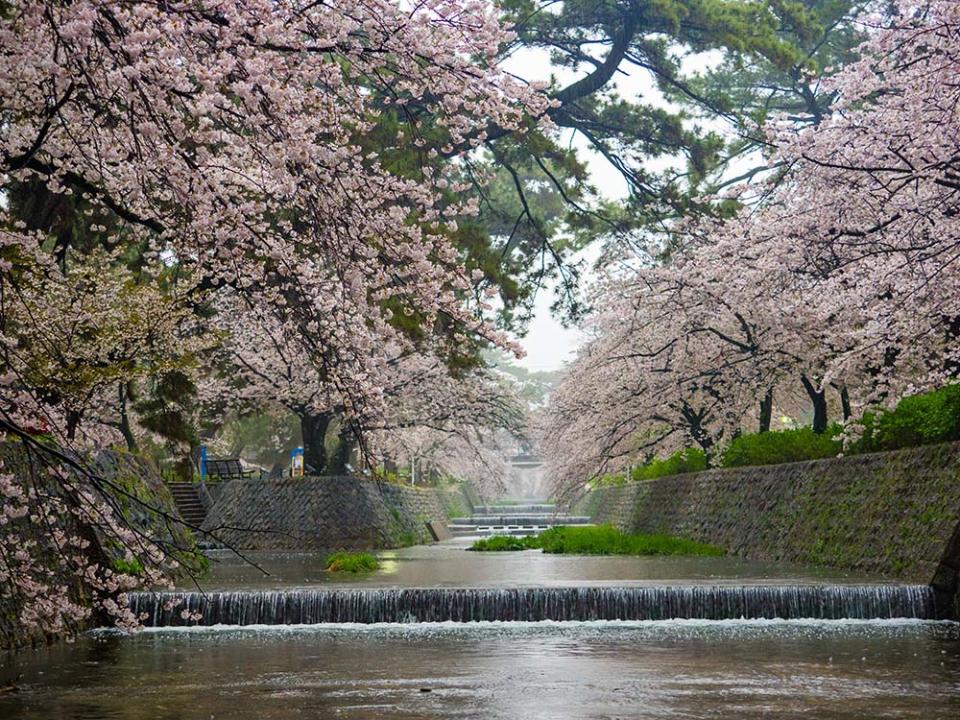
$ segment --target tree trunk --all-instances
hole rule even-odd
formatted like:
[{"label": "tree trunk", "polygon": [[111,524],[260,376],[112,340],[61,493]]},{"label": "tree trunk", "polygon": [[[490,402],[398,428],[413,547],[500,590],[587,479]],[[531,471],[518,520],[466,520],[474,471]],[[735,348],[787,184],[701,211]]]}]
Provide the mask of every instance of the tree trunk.
[{"label": "tree trunk", "polygon": [[834,384],[833,386],[838,392],[840,398],[844,422],[849,421],[852,416],[852,409],[849,392],[845,385],[838,385]]},{"label": "tree trunk", "polygon": [[338,444],[336,449],[330,459],[325,474],[330,475],[344,475],[351,474],[353,469],[348,467],[350,458],[356,439],[352,426],[348,423],[344,422],[338,433]]},{"label": "tree trunk", "polygon": [[[956,348],[960,345],[960,315],[945,318],[946,330],[946,346],[948,352]],[[954,356],[944,361],[944,369],[947,375],[952,378],[956,378],[960,377],[960,361]]]},{"label": "tree trunk", "polygon": [[132,431],[127,408],[130,395],[129,389],[126,383],[120,383],[118,392],[119,396],[119,409],[120,415],[119,430],[125,441],[129,452],[134,453],[138,451],[137,443]]},{"label": "tree trunk", "polygon": [[81,419],[81,414],[72,410],[68,410],[66,413],[66,438],[71,441],[76,440],[76,432],[79,426]]},{"label": "tree trunk", "polygon": [[714,439],[706,428],[706,423],[709,413],[705,410],[696,411],[684,401],[681,411],[681,416],[688,425],[690,437],[696,442],[707,455],[710,455],[711,450],[715,443]]},{"label": "tree trunk", "polygon": [[327,463],[327,456],[325,444],[326,434],[333,416],[329,413],[312,413],[306,410],[298,414],[300,421],[306,474],[319,474],[325,471]]},{"label": "tree trunk", "polygon": [[813,406],[813,419],[812,428],[814,433],[821,434],[827,430],[828,421],[826,395],[823,389],[818,390],[816,385],[814,385],[806,375],[801,375],[801,382],[811,401]]},{"label": "tree trunk", "polygon": [[766,393],[764,397],[760,402],[759,423],[759,433],[765,433],[770,431],[772,419],[773,399],[773,389],[771,388]]}]

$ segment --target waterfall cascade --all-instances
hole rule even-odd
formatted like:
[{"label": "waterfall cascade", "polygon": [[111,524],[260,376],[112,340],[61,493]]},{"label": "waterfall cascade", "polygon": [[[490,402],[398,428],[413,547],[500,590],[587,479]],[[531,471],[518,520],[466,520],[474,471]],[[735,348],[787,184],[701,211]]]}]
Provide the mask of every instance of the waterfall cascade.
[{"label": "waterfall cascade", "polygon": [[[288,625],[330,623],[521,621],[662,620],[683,618],[712,620],[750,618],[884,619],[891,618],[933,619],[939,616],[934,591],[928,586],[883,585],[773,586],[699,586],[458,588],[305,589],[284,591],[190,592],[138,593],[130,595],[130,608],[143,618],[145,626],[212,625]],[[200,614],[199,621],[184,619],[184,615]]]}]

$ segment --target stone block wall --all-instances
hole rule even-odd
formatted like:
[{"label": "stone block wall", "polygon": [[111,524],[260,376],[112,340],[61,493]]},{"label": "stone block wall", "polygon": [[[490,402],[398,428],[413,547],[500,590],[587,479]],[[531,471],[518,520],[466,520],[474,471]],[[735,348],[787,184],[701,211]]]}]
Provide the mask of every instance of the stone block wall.
[{"label": "stone block wall", "polygon": [[227,543],[241,549],[370,549],[394,547],[432,541],[425,523],[430,520],[445,521],[447,517],[444,502],[433,488],[414,488],[352,477],[305,477],[270,480],[236,480],[226,484],[208,514],[203,527]]},{"label": "stone block wall", "polygon": [[447,518],[460,518],[470,516],[473,512],[476,495],[471,486],[465,483],[459,483],[435,488],[435,492]]},{"label": "stone block wall", "polygon": [[876,573],[913,582],[930,583],[956,595],[960,573],[960,442],[905,450],[772,466],[725,469],[669,477],[595,491],[579,505],[598,522],[609,522],[632,532],[668,533],[718,545],[735,554],[756,559],[826,565]]}]

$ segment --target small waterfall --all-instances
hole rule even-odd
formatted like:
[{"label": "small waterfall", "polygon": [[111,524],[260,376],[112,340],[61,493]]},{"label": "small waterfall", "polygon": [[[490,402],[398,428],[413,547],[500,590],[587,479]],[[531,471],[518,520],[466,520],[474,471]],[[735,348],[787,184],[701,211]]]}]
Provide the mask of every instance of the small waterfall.
[{"label": "small waterfall", "polygon": [[[144,619],[145,626],[218,625],[289,625],[325,623],[376,623],[506,621],[553,621],[778,618],[854,619],[937,618],[935,596],[930,586],[878,585],[852,586],[701,586],[454,588],[308,589],[271,591],[138,593],[130,595],[130,608]],[[184,618],[184,614],[200,614],[199,621]]]}]

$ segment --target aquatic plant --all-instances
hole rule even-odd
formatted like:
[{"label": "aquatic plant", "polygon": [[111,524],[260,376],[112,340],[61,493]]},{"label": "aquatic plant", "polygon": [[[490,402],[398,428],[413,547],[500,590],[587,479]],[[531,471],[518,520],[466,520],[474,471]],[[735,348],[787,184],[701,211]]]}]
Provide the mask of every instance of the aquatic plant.
[{"label": "aquatic plant", "polygon": [[325,566],[328,571],[335,572],[348,572],[353,573],[366,572],[370,572],[378,569],[379,564],[375,556],[369,553],[363,552],[352,553],[350,552],[340,551],[327,556],[325,560]]},{"label": "aquatic plant", "polygon": [[656,534],[627,534],[610,525],[584,527],[560,526],[551,528],[535,536],[517,537],[497,535],[477,541],[470,549],[477,551],[513,551],[531,549],[542,549],[544,553],[557,554],[609,555],[684,555],[717,556],[724,555],[725,551],[721,548],[683,538]]},{"label": "aquatic plant", "polygon": [[529,536],[517,537],[505,535],[495,535],[476,541],[469,549],[475,551],[516,551],[539,548],[538,540],[537,536]]}]

